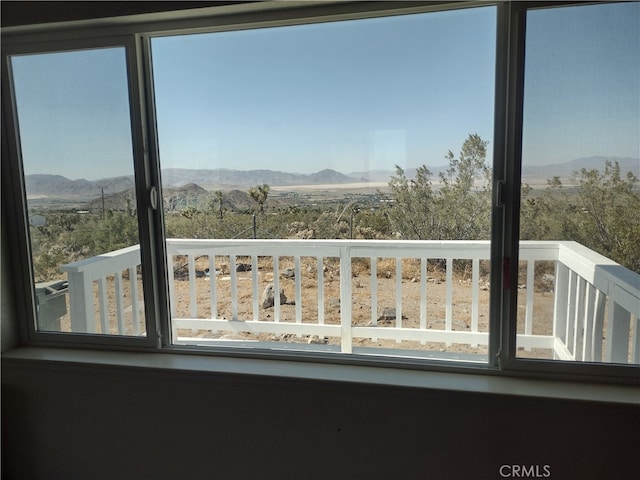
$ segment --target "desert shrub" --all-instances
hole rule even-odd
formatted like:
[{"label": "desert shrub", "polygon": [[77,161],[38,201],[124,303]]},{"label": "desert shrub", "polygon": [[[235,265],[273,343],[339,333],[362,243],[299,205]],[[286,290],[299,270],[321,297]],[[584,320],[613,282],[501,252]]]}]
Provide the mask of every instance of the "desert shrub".
[{"label": "desert shrub", "polygon": [[393,203],[386,209],[391,229],[404,239],[462,240],[467,239],[471,240],[488,239],[490,235],[491,191],[491,170],[485,162],[487,142],[476,134],[472,134],[465,140],[457,159],[450,150],[446,157],[449,163],[448,169],[439,175],[439,188],[434,188],[432,174],[425,165],[418,168],[414,177],[409,179],[402,168],[396,165],[396,175],[390,179],[389,186]]}]

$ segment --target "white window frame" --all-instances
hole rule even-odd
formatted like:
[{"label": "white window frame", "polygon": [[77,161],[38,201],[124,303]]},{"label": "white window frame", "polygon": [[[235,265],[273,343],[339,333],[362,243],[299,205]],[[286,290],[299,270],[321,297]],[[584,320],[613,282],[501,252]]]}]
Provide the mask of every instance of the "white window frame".
[{"label": "white window frame", "polygon": [[[82,346],[94,348],[131,348],[149,352],[198,354],[232,358],[241,357],[268,360],[276,359],[374,366],[390,366],[410,369],[524,376],[544,375],[574,380],[629,383],[636,381],[639,366],[564,362],[516,358],[517,287],[506,289],[492,288],[489,333],[489,360],[487,364],[452,364],[445,361],[418,361],[401,358],[388,359],[294,351],[287,353],[262,350],[177,346],[172,344],[167,292],[167,270],[161,211],[155,210],[151,200],[152,190],[159,188],[159,165],[149,39],[162,35],[237,30],[335,21],[493,5],[497,5],[496,65],[494,131],[493,188],[496,199],[492,208],[492,256],[491,285],[504,285],[505,277],[517,278],[524,57],[525,53],[524,36],[527,9],[546,7],[538,2],[497,2],[417,3],[384,3],[372,5],[368,2],[313,4],[298,3],[251,4],[201,9],[196,13],[145,15],[120,21],[91,21],[85,26],[71,29],[64,25],[20,27],[3,32],[3,101],[14,108],[4,108],[3,154],[9,157],[3,189],[13,201],[9,219],[18,226],[13,246],[14,270],[22,275],[16,281],[21,287],[21,331],[23,343],[32,346]],[[145,315],[148,335],[143,338],[44,332],[36,331],[34,295],[31,272],[23,179],[9,64],[10,55],[105,47],[122,46],[126,47],[138,209],[141,224],[140,241],[145,278]]]}]

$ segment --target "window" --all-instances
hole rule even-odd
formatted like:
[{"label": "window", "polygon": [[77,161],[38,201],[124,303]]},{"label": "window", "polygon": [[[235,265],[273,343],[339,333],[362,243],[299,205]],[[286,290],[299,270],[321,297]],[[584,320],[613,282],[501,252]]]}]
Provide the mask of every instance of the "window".
[{"label": "window", "polygon": [[[205,345],[252,341],[271,348],[310,348],[323,351],[488,361],[489,291],[480,289],[489,279],[491,192],[491,148],[495,68],[495,6],[472,9],[326,23],[150,38],[158,129],[174,343]],[[399,250],[396,239],[427,241],[405,244]],[[453,31],[465,32],[444,43],[442,39]],[[267,299],[269,289],[283,292]],[[285,248],[276,239],[288,239]]]},{"label": "window", "polygon": [[[33,271],[36,313],[35,331],[81,333],[100,335],[145,337],[146,329],[137,212],[137,193],[134,170],[126,49],[122,46],[100,48],[11,56],[10,60],[15,100],[29,229],[31,263]],[[104,271],[105,259],[117,258],[110,271]]]},{"label": "window", "polygon": [[[356,361],[557,372],[560,358],[565,372],[612,377],[631,375],[639,360],[640,273],[631,255],[640,227],[633,217],[639,182],[616,168],[625,159],[638,164],[638,63],[637,3],[529,9],[528,4],[499,4],[472,8],[401,7],[366,13],[367,5],[305,7],[252,17],[215,17],[205,29],[201,22],[142,23],[79,33],[73,41],[54,31],[33,41],[16,34],[3,43],[5,108],[10,163],[3,161],[3,198],[11,198],[19,239],[14,247],[34,304],[26,337],[31,341],[129,345],[175,351],[308,356]],[[605,250],[591,241],[589,220],[631,218],[615,224],[618,243]],[[600,156],[613,162],[600,171],[584,160],[572,166],[588,168],[568,186],[560,160]],[[586,193],[613,200],[584,205]]]},{"label": "window", "polygon": [[[537,335],[552,335],[556,344],[543,348],[532,347],[519,339],[517,356],[527,358],[553,358],[561,360],[630,363],[640,363],[638,321],[640,304],[637,275],[640,270],[640,183],[640,39],[637,28],[640,11],[637,4],[612,4],[532,10],[527,15],[522,166],[520,270],[518,304],[519,332]],[[537,260],[528,255],[527,250],[543,248],[548,240],[563,240]]]}]

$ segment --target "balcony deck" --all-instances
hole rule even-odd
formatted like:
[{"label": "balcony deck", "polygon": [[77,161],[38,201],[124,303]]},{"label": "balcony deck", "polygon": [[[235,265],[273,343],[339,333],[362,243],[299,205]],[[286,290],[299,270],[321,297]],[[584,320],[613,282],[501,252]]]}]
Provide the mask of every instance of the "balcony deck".
[{"label": "balcony deck", "polygon": [[[217,240],[167,239],[168,260],[174,275],[169,280],[173,343],[191,345],[228,345],[257,348],[308,350],[486,362],[488,338],[488,291],[487,274],[490,244],[484,241]],[[640,364],[640,337],[637,330],[640,313],[640,276],[575,242],[533,242],[521,242],[520,261],[518,356]],[[124,335],[144,335],[144,315],[138,271],[140,257],[137,245],[61,267],[68,274],[72,331]],[[286,304],[275,294],[272,307],[261,306],[262,292],[269,283],[277,293],[282,287],[287,297]]]}]

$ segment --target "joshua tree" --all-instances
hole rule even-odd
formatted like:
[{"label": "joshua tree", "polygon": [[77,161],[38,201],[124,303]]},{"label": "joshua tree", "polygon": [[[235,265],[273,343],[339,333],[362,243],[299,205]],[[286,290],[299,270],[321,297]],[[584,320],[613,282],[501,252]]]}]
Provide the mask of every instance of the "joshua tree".
[{"label": "joshua tree", "polygon": [[264,214],[264,205],[266,202],[270,188],[268,184],[262,184],[251,188],[248,192],[252,199],[258,203],[258,209],[260,214]]}]

